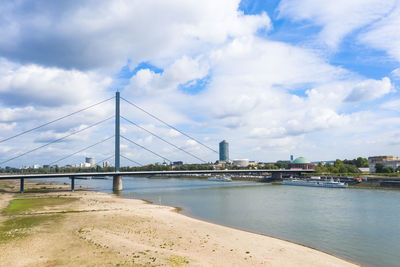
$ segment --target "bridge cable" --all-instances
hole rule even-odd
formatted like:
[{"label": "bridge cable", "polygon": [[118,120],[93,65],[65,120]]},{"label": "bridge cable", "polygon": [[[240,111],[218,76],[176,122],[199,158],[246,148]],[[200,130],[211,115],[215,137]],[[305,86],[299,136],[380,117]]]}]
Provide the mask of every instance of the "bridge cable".
[{"label": "bridge cable", "polygon": [[168,144],[174,147],[179,150],[180,150],[189,155],[199,160],[204,163],[208,163],[207,162],[191,153],[183,149],[168,141],[154,133],[137,124],[126,118],[122,116],[120,117],[122,118],[128,122],[145,131],[158,138]]},{"label": "bridge cable", "polygon": [[121,135],[120,137],[140,147],[159,157],[163,158],[164,160],[168,160],[166,161],[173,162],[167,158],[164,157],[149,149],[129,139]]},{"label": "bridge cable", "polygon": [[114,157],[115,155],[114,154],[110,156],[99,161],[97,162],[103,162]]},{"label": "bridge cable", "polygon": [[123,155],[119,155],[122,157],[140,166],[141,167],[145,166],[141,164]]},{"label": "bridge cable", "polygon": [[69,114],[61,117],[54,120],[41,125],[37,126],[33,128],[19,133],[13,136],[0,140],[0,143],[7,141],[22,135],[38,129],[53,123],[81,112],[89,109],[96,106],[106,102],[114,98],[116,96],[114,96],[110,98],[84,108]]},{"label": "bridge cable", "polygon": [[115,135],[111,136],[103,140],[91,145],[84,148],[80,150],[66,156],[62,158],[57,160],[50,163],[49,164],[50,166],[53,165],[53,164],[68,158],[77,154],[88,149],[105,142],[114,137],[114,136]]},{"label": "bridge cable", "polygon": [[219,152],[206,145],[198,140],[192,137],[180,130],[171,125],[164,121],[147,111],[140,107],[128,100],[122,97],[119,97],[123,100],[129,104],[135,107],[148,115],[162,123],[178,132],[196,142],[206,148],[218,154],[219,154]]},{"label": "bridge cable", "polygon": [[11,158],[2,162],[0,162],[0,166],[1,165],[15,159],[19,158],[32,152],[36,151],[49,145],[65,139],[71,136],[81,132],[98,125],[104,122],[114,118],[114,116],[108,118],[93,124],[89,126],[79,130],[67,135],[52,141],[45,144],[41,146],[35,148],[31,150],[14,157]]}]

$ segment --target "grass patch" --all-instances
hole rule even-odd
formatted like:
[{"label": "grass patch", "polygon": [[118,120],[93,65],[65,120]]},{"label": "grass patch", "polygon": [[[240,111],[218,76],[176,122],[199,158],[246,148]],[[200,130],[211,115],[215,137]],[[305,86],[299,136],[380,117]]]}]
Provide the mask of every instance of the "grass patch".
[{"label": "grass patch", "polygon": [[45,207],[61,205],[65,204],[70,203],[77,200],[76,198],[66,198],[53,197],[49,198],[36,198],[20,199],[16,199],[12,200],[8,206],[3,212],[5,214],[11,215],[20,214],[29,211],[35,210],[39,210]]},{"label": "grass patch", "polygon": [[168,264],[169,262],[170,266],[175,267],[187,266],[189,263],[189,259],[188,261],[186,257],[184,257],[177,255],[173,255],[168,258]]},{"label": "grass patch", "polygon": [[0,226],[0,243],[4,243],[14,239],[21,238],[27,236],[30,232],[31,228],[60,217],[59,215],[43,215],[39,216],[27,216],[21,217],[11,218],[3,222],[3,225]]}]

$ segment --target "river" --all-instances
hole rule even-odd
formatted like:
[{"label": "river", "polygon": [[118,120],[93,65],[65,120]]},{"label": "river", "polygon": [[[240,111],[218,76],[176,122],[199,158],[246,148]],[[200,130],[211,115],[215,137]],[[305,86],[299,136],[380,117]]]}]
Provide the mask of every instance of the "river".
[{"label": "river", "polygon": [[[167,179],[131,178],[123,178],[124,189],[122,196],[130,198],[137,198],[151,201],[157,204],[180,207],[183,214],[216,223],[287,240],[315,248],[354,262],[369,266],[400,266],[400,191],[390,190],[351,189],[303,187],[242,182],[235,182],[225,183],[194,179],[171,178]],[[111,193],[112,180],[76,180],[76,186],[90,186],[96,190]]]}]

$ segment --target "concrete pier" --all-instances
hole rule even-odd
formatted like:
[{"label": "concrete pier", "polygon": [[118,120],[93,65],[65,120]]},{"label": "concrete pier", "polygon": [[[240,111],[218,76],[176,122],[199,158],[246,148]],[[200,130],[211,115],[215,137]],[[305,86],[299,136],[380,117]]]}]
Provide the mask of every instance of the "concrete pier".
[{"label": "concrete pier", "polygon": [[272,180],[281,180],[282,178],[282,172],[273,172],[272,175]]},{"label": "concrete pier", "polygon": [[24,191],[24,178],[20,178],[20,193],[23,193]]},{"label": "concrete pier", "polygon": [[116,176],[113,176],[113,191],[116,192],[122,191],[122,176],[118,175],[114,175]]}]

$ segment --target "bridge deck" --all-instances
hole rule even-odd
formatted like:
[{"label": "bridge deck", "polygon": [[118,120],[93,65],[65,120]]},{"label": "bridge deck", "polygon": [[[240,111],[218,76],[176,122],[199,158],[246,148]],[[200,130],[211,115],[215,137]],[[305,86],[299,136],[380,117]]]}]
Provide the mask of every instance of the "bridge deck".
[{"label": "bridge deck", "polygon": [[234,174],[257,173],[293,173],[293,174],[305,172],[314,172],[314,170],[307,169],[299,170],[276,169],[272,170],[262,169],[254,170],[244,169],[242,170],[198,170],[176,171],[143,171],[121,172],[101,172],[79,173],[62,173],[40,174],[14,174],[0,175],[0,180],[15,179],[19,179],[24,178],[28,179],[41,178],[54,178],[77,177],[82,177],[105,176],[139,176],[158,175],[199,174]]}]

